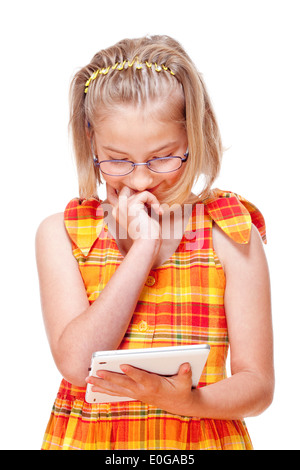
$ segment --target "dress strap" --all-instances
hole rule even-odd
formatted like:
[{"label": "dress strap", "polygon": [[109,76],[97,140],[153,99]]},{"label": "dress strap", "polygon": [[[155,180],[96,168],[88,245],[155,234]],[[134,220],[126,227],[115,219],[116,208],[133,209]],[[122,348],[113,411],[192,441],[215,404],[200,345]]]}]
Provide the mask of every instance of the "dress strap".
[{"label": "dress strap", "polygon": [[256,206],[238,194],[218,189],[213,189],[210,194],[210,196],[203,201],[207,212],[217,225],[232,239],[236,242],[242,244],[246,244],[250,241],[251,227],[252,222],[256,226],[264,243],[267,243],[265,221],[262,214]]},{"label": "dress strap", "polygon": [[64,220],[66,229],[73,243],[73,246],[79,248],[85,258],[87,257],[93,245],[99,236],[104,227],[105,223],[104,224],[103,210],[101,205],[101,201],[95,198],[83,199],[74,198],[67,205],[64,212]]}]

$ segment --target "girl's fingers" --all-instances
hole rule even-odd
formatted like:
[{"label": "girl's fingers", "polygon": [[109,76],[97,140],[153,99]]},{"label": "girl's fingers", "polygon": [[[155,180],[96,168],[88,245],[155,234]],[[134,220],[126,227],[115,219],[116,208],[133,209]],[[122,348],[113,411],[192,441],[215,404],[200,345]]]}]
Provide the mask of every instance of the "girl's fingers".
[{"label": "girl's fingers", "polygon": [[143,383],[149,376],[149,373],[145,371],[126,364],[122,364],[124,365],[120,365],[120,368],[128,378],[130,378],[135,382],[139,383]]},{"label": "girl's fingers", "polygon": [[124,374],[106,371],[101,370],[96,372],[98,377],[92,376],[88,376],[85,381],[93,386],[92,390],[105,393],[112,395],[119,396],[130,396],[132,393],[132,389],[137,385],[132,379],[128,377]]},{"label": "girl's fingers", "polygon": [[171,377],[165,377],[125,364],[119,366],[124,374],[101,370],[97,371],[97,377],[87,377],[86,382],[92,384],[92,390],[96,392],[108,393],[108,395],[130,397],[153,405],[168,411],[169,407],[172,403],[172,399],[185,403],[190,395],[192,386],[192,377],[191,368],[189,363],[182,363],[177,374]]},{"label": "girl's fingers", "polygon": [[124,185],[118,194],[115,189],[107,183],[107,197],[108,201],[113,205],[113,214],[116,218],[117,213],[127,211],[131,205],[142,204],[149,209],[151,207],[159,215],[163,215],[163,209],[155,195],[147,191],[144,191],[140,193],[136,192],[128,187]]},{"label": "girl's fingers", "polygon": [[125,185],[118,193],[111,185],[107,184],[107,200],[112,206],[112,215],[119,225],[121,227],[126,230],[129,237],[133,240],[141,238],[148,239],[150,238],[157,239],[161,237],[159,223],[154,214],[150,214],[149,209],[153,210],[158,216],[163,214],[163,210],[156,196],[149,191],[137,192]]},{"label": "girl's fingers", "polygon": [[145,206],[149,208],[153,208],[155,212],[159,215],[163,214],[163,209],[155,195],[147,191],[144,191],[140,193],[136,193],[134,200],[139,203],[141,203],[145,205]]},{"label": "girl's fingers", "polygon": [[119,193],[119,197],[123,196],[124,197],[128,198],[136,193],[133,190],[126,186],[124,186]]},{"label": "girl's fingers", "polygon": [[123,186],[121,190],[118,192],[108,183],[106,183],[107,194],[107,198],[109,202],[116,206],[120,197],[128,198],[128,200],[131,196],[135,196],[139,202],[141,202],[148,206],[153,206],[153,207],[157,213],[163,213],[163,210],[158,200],[155,195],[148,191],[137,192],[127,186]]},{"label": "girl's fingers", "polygon": [[89,376],[85,379],[86,382],[103,389],[112,389],[115,387],[113,386],[123,388],[128,390],[133,387],[139,383],[142,383],[152,375],[147,372],[128,365],[123,365],[119,367],[124,373],[113,372],[105,370],[100,370],[96,372],[97,377],[95,376]]},{"label": "girl's fingers", "polygon": [[191,367],[189,363],[183,363],[185,364],[181,364],[177,376],[183,385],[189,385],[191,388],[192,386],[192,372]]}]

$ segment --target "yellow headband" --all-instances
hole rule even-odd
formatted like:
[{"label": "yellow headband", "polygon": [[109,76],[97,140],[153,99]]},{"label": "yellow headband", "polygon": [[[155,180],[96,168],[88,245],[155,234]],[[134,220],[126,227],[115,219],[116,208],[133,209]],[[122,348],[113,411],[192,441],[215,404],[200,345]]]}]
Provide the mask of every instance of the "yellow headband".
[{"label": "yellow headband", "polygon": [[168,71],[172,75],[176,75],[173,71],[164,65],[159,65],[156,63],[153,64],[148,62],[142,63],[137,58],[132,61],[126,60],[122,62],[118,62],[114,65],[106,68],[99,69],[94,72],[87,81],[85,85],[85,93],[87,93],[89,85],[90,85],[91,81],[96,79],[100,75],[106,75],[110,70],[116,70],[120,71],[129,67],[133,67],[134,63],[137,70],[141,70],[145,64],[150,69],[154,64],[155,70],[158,73],[163,70]]}]

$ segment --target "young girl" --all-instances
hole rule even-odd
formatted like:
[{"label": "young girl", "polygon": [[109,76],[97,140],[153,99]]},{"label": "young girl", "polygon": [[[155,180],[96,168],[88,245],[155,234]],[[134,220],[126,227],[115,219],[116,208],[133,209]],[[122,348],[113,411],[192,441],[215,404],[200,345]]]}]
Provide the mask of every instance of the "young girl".
[{"label": "young girl", "polygon": [[[133,40],[125,40],[96,54],[90,64],[76,73],[71,86],[71,125],[79,178],[80,198],[72,199],[63,213],[46,218],[38,229],[36,245],[43,314],[50,345],[55,362],[63,377],[44,438],[43,449],[251,449],[252,445],[243,418],[259,414],[271,404],[274,386],[269,276],[261,238],[265,241],[264,218],[255,206],[237,194],[210,188],[219,171],[222,147],[216,119],[202,78],[181,46],[169,37],[154,36]],[[185,361],[173,377],[164,377],[123,364],[121,374],[101,370],[96,377],[87,377],[92,353],[101,350],[187,345],[207,342],[212,349],[197,388],[191,388],[191,367]],[[116,397],[113,403],[90,404],[85,401],[86,382],[92,384],[94,391],[105,392]],[[106,183],[107,199],[102,202],[97,196],[98,183]],[[225,366],[229,343],[231,348],[231,376],[227,379]],[[201,194],[192,194],[192,187],[201,175],[203,182]],[[117,402],[120,396],[131,397],[133,401]]]}]

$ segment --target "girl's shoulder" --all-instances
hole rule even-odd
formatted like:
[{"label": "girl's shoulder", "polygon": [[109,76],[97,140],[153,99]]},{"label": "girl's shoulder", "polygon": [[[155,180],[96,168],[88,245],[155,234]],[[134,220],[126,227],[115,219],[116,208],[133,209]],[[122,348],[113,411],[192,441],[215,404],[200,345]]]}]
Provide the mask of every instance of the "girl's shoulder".
[{"label": "girl's shoulder", "polygon": [[60,212],[49,216],[42,220],[37,229],[36,236],[36,240],[42,242],[52,239],[56,239],[61,236],[65,235],[64,220],[64,212]]},{"label": "girl's shoulder", "polygon": [[64,221],[64,213],[60,212],[47,217],[41,222],[36,232],[35,245],[36,257],[38,266],[53,266],[54,268],[56,262],[66,263],[71,257],[72,252],[71,247],[71,242],[66,231]]},{"label": "girl's shoulder", "polygon": [[66,232],[64,218],[64,212],[59,212],[61,213],[56,213],[45,218],[39,225],[36,232],[36,247],[39,247],[40,245],[45,248],[50,248],[51,246],[54,250],[62,246],[69,247],[70,245],[70,240]]}]

